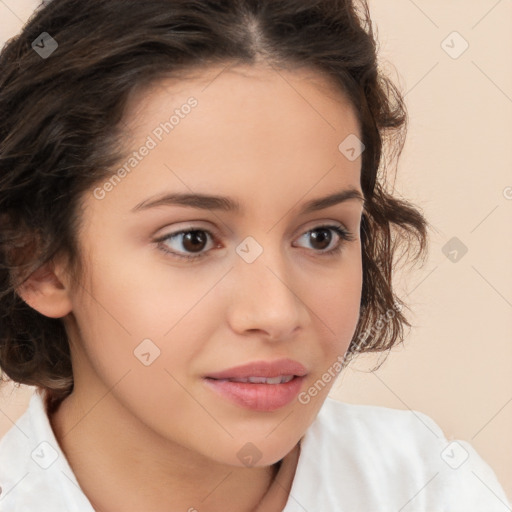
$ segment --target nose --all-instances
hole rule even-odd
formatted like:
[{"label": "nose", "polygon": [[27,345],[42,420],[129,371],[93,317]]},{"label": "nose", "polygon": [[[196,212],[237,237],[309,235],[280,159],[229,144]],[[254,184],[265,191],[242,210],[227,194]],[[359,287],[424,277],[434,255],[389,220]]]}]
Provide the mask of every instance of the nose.
[{"label": "nose", "polygon": [[284,340],[290,337],[298,330],[305,328],[310,320],[308,309],[298,289],[297,282],[293,280],[293,270],[290,263],[285,261],[285,257],[279,250],[271,251],[267,248],[253,263],[248,263],[241,258],[236,259],[234,267],[229,276],[229,295],[228,320],[232,329],[239,334],[245,335],[251,332],[272,341]]}]

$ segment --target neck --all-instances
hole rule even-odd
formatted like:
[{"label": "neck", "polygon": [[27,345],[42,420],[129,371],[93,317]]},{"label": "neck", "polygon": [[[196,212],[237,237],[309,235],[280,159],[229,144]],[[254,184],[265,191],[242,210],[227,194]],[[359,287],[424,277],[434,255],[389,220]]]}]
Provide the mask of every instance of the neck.
[{"label": "neck", "polygon": [[[250,468],[227,465],[219,463],[181,445],[160,437],[147,426],[134,417],[110,393],[89,404],[83,401],[74,392],[66,398],[49,418],[56,437],[82,489],[94,507],[105,512],[121,510],[126,512],[144,510],[161,511],[207,509],[212,512],[235,510],[242,512],[279,512],[285,506],[294,476],[299,454],[298,445],[281,461],[271,466]],[[133,492],[127,492],[127,489],[137,489]]]}]

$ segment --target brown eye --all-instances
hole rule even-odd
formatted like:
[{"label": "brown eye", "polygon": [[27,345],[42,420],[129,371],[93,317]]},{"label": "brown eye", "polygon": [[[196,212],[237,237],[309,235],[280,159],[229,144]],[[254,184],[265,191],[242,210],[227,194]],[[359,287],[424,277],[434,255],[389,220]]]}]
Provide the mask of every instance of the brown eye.
[{"label": "brown eye", "polygon": [[310,232],[310,237],[311,243],[314,248],[318,250],[324,250],[329,247],[332,239],[332,233],[329,229],[323,228],[318,228]]},{"label": "brown eye", "polygon": [[[300,238],[305,239],[310,246],[312,248],[321,255],[333,255],[341,251],[344,241],[352,241],[357,239],[348,231],[339,226],[333,225],[329,225],[327,226],[319,226],[303,234]],[[334,232],[337,236],[332,236]]]},{"label": "brown eye", "polygon": [[[197,259],[207,255],[208,239],[214,240],[213,236],[209,231],[201,229],[190,229],[168,234],[156,240],[161,250],[169,254],[178,258],[193,259]],[[212,241],[209,249],[214,245]]]},{"label": "brown eye", "polygon": [[204,249],[207,241],[207,238],[204,231],[201,231],[192,231],[186,232],[182,240],[182,244],[185,250],[191,252],[199,252]]}]

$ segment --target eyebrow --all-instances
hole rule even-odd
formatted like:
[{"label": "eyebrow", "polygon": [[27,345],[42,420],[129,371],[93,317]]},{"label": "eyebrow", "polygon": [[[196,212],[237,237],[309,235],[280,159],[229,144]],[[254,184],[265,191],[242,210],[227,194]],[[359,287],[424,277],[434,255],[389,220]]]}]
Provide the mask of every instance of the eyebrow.
[{"label": "eyebrow", "polygon": [[[161,206],[170,206],[175,205],[207,210],[217,210],[238,213],[243,210],[239,202],[229,197],[194,193],[171,193],[161,196],[147,199],[136,205],[131,211],[135,212]],[[359,190],[353,188],[349,188],[324,197],[313,199],[305,203],[301,209],[300,213],[304,214],[328,208],[329,207],[352,199],[356,199],[365,203],[364,197]]]}]

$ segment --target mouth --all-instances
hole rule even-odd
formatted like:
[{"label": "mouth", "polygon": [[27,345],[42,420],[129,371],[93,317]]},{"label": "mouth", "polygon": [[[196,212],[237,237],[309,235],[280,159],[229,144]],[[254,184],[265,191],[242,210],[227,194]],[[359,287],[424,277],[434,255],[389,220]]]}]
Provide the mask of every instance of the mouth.
[{"label": "mouth", "polygon": [[244,378],[235,378],[217,379],[210,377],[205,378],[220,381],[237,382],[241,383],[262,384],[269,384],[271,385],[288,383],[293,379],[297,377],[296,375],[285,375],[287,376],[267,377],[251,376]]},{"label": "mouth", "polygon": [[284,408],[294,402],[303,387],[305,376],[289,375],[269,377],[252,376],[244,378],[230,378],[220,379],[205,377],[204,381],[209,390],[213,391],[216,397],[220,397],[223,401],[244,409],[261,412],[269,412]]},{"label": "mouth", "polygon": [[290,359],[281,359],[272,361],[255,361],[204,376],[204,381],[208,388],[224,400],[239,407],[256,411],[265,412],[275,411],[288,405],[296,398],[302,387],[308,372],[305,366],[297,361]]},{"label": "mouth", "polygon": [[[253,380],[262,378],[269,379],[268,383],[274,383],[278,384],[282,381],[276,379],[287,379],[291,380],[294,376],[302,377],[308,373],[306,367],[297,361],[290,359],[279,359],[281,360],[267,361],[262,360],[251,362],[224,370],[206,375],[207,378],[219,380],[246,381],[256,383],[263,382]],[[273,381],[271,379],[277,380]]]}]

